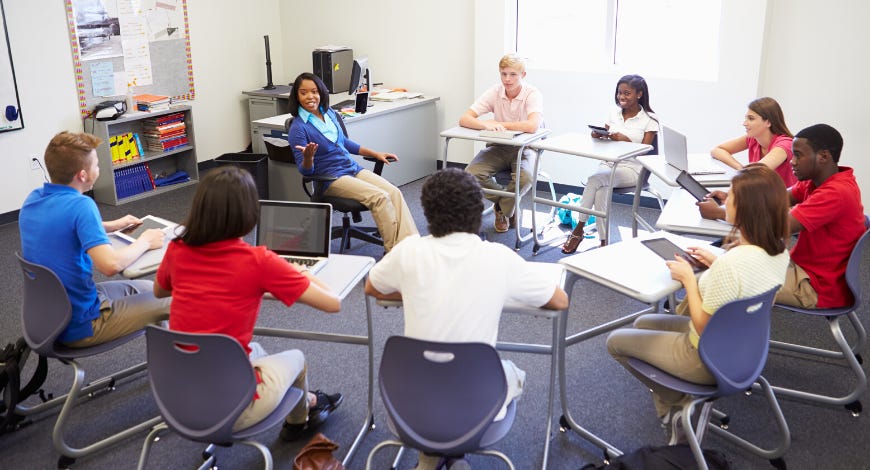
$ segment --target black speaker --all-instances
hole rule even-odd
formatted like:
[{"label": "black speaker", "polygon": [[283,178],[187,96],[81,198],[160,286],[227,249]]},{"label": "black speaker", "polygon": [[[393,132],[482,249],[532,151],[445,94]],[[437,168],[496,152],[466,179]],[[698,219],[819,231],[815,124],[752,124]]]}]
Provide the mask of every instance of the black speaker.
[{"label": "black speaker", "polygon": [[331,50],[321,50],[314,50],[312,54],[313,62],[313,73],[321,78],[331,94],[346,92],[349,90],[350,80],[353,63],[353,52],[351,49]]}]

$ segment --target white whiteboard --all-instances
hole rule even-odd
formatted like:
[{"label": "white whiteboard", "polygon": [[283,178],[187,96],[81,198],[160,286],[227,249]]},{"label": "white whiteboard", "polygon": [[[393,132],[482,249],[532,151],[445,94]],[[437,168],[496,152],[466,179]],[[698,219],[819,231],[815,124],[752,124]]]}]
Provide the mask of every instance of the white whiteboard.
[{"label": "white whiteboard", "polygon": [[20,129],[24,127],[23,121],[20,110],[20,105],[12,62],[11,50],[6,26],[5,11],[3,8],[3,0],[0,0],[0,18],[2,18],[2,34],[0,34],[0,132],[16,130]]}]

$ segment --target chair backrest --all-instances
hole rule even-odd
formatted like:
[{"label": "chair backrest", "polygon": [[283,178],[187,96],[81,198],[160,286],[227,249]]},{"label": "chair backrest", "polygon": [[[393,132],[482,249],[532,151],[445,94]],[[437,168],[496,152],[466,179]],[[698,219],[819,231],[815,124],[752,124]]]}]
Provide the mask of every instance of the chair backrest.
[{"label": "chair backrest", "polygon": [[379,387],[388,414],[400,439],[405,443],[424,452],[453,455],[473,452],[480,449],[480,440],[504,403],[507,392],[505,375],[498,355],[494,348],[485,343],[446,343],[426,341],[393,335],[386,341],[379,373]]},{"label": "chair backrest", "polygon": [[58,337],[66,328],[71,320],[72,310],[69,298],[64,286],[56,274],[49,268],[25,260],[16,252],[23,276],[23,298],[21,314],[21,320],[23,335],[31,349],[41,355],[49,357],[55,357],[54,345]]},{"label": "chair backrest", "polygon": [[769,348],[770,316],[775,296],[780,286],[776,287],[762,294],[732,301],[720,307],[710,319],[701,335],[698,348],[700,357],[710,372],[716,379],[720,395],[728,395],[748,389],[761,373],[765,365]]},{"label": "chair backrest", "polygon": [[865,215],[865,232],[858,240],[849,257],[845,274],[846,282],[854,298],[854,302],[852,306],[852,311],[856,310],[861,306],[862,300],[862,293],[860,275],[860,267],[864,249],[868,239],[870,239],[870,216]]},{"label": "chair backrest", "polygon": [[161,414],[170,428],[191,440],[221,444],[232,443],[232,427],[244,409],[251,403],[256,387],[256,382],[252,365],[243,347],[232,337],[220,334],[196,334],[171,331],[155,326],[147,326],[146,334],[148,370],[151,388]]}]

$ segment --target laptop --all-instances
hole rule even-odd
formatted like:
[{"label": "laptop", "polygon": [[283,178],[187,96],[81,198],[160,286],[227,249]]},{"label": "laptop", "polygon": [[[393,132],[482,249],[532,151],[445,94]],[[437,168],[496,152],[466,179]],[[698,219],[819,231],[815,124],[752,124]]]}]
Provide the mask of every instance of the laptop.
[{"label": "laptop", "polygon": [[696,164],[689,167],[686,139],[685,135],[665,125],[661,126],[660,146],[665,157],[666,162],[678,171],[686,171],[692,175],[726,174],[727,169],[725,166],[712,161],[707,163],[695,162]]},{"label": "laptop", "polygon": [[332,205],[324,203],[261,200],[259,224],[256,228],[256,246],[265,246],[285,260],[305,266],[314,274],[321,270],[327,263],[330,252],[332,212]]}]

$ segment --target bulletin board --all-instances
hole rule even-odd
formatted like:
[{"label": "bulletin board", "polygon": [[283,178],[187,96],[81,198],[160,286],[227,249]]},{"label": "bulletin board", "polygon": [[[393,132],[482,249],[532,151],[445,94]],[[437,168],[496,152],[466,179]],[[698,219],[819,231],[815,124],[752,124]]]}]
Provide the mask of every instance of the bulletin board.
[{"label": "bulletin board", "polygon": [[20,109],[20,104],[12,60],[11,47],[6,26],[5,13],[3,5],[3,0],[0,0],[0,19],[2,19],[2,31],[0,35],[0,132],[4,132],[22,129],[24,125]]},{"label": "bulletin board", "polygon": [[87,117],[97,103],[109,100],[123,100],[128,93],[134,95],[143,93],[169,96],[176,100],[193,100],[195,95],[186,0],[65,0],[70,38],[75,70],[79,105],[82,117]]}]

